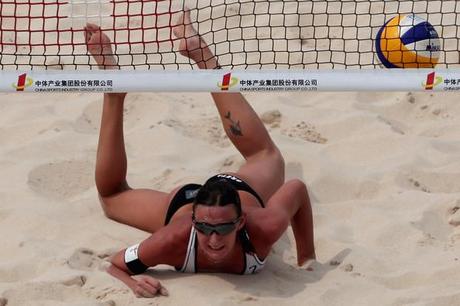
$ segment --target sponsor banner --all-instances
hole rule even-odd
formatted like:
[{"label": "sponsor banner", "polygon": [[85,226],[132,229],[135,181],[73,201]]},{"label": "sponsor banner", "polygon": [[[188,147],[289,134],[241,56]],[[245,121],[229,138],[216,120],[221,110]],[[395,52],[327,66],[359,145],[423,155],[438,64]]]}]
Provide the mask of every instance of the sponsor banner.
[{"label": "sponsor banner", "polygon": [[27,77],[27,73],[24,73],[20,75],[19,74],[16,85],[13,82],[12,87],[16,89],[16,91],[22,91],[26,90],[24,89],[33,85],[33,79]]},{"label": "sponsor banner", "polygon": [[19,91],[40,92],[109,92],[113,91],[113,80],[105,78],[92,79],[74,78],[73,79],[67,78],[63,75],[62,77],[56,76],[53,77],[39,76],[36,79],[29,77],[27,73],[23,73],[18,76],[16,83],[12,83],[11,87]]},{"label": "sponsor banner", "polygon": [[223,91],[227,91],[232,87],[238,85],[238,90],[242,92],[252,91],[261,92],[286,91],[318,91],[318,79],[314,78],[301,78],[297,76],[289,76],[289,74],[283,77],[271,77],[270,75],[264,76],[262,75],[258,77],[248,77],[243,73],[241,77],[232,77],[232,73],[226,73],[223,77],[221,83],[218,83],[218,87]]},{"label": "sponsor banner", "polygon": [[0,92],[152,92],[156,91],[173,92],[290,92],[331,91],[460,91],[460,71],[452,70],[408,69],[380,70],[319,70],[315,71],[293,70],[273,71],[259,70],[234,71],[216,70],[182,71],[34,71],[21,72],[9,71],[0,71]]},{"label": "sponsor banner", "polygon": [[[445,70],[435,71],[428,69],[393,69],[388,70],[332,71],[304,72],[294,71],[281,73],[277,71],[270,73],[259,73],[235,71],[224,75],[222,80],[218,85],[221,91],[225,91],[232,90],[244,92],[248,91],[253,92],[269,92],[292,91],[306,92],[307,91],[362,91],[460,91],[460,71],[450,70]],[[223,87],[222,84],[232,84]],[[233,82],[229,83],[230,78]]]},{"label": "sponsor banner", "polygon": [[440,73],[432,72],[427,75],[427,77],[426,82],[421,85],[425,87],[425,90],[432,90],[436,88],[437,87],[443,90],[444,91],[460,91],[460,75],[457,76],[448,74],[449,75],[447,75]]}]

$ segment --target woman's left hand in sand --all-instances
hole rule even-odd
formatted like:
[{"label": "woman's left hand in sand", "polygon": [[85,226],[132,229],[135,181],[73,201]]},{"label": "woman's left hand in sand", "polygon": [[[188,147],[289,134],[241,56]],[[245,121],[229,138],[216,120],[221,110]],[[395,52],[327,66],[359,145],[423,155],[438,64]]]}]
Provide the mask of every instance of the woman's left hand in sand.
[{"label": "woman's left hand in sand", "polygon": [[158,295],[168,296],[169,294],[165,287],[162,286],[160,282],[156,279],[152,277],[145,275],[138,276],[132,277],[135,281],[132,286],[131,289],[137,297],[142,298],[152,298]]}]

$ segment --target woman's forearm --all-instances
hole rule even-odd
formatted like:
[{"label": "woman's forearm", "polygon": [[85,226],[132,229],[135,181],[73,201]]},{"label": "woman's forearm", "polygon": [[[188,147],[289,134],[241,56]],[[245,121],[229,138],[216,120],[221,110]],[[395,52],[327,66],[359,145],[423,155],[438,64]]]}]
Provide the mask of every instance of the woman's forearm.
[{"label": "woman's forearm", "polygon": [[168,295],[168,291],[161,284],[158,280],[150,276],[146,275],[138,275],[134,278],[130,273],[128,268],[124,262],[124,258],[125,250],[122,250],[114,255],[111,259],[111,265],[107,268],[107,272],[114,277],[118,279],[124,283],[127,287],[131,289],[136,296],[139,297],[153,298],[158,294],[166,296]]},{"label": "woman's forearm", "polygon": [[129,274],[116,266],[117,265],[111,264],[107,269],[107,271],[108,273],[121,281],[132,290],[136,283],[136,282]]},{"label": "woman's forearm", "polygon": [[302,187],[298,189],[298,196],[297,198],[299,202],[298,208],[294,215],[291,219],[291,224],[294,235],[296,242],[297,254],[298,260],[298,264],[300,265],[304,264],[307,260],[316,258],[314,243],[313,218],[312,211],[307,189],[304,184]]}]

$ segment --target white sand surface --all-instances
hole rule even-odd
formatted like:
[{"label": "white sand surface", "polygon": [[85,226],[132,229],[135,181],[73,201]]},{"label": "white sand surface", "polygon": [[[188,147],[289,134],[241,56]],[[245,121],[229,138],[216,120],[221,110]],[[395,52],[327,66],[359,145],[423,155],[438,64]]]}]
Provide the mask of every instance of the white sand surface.
[{"label": "white sand surface", "polygon": [[[93,177],[102,96],[89,94],[69,95],[0,94],[0,167],[2,174],[0,189],[0,228],[2,249],[0,256],[0,305],[134,305],[370,305],[458,305],[460,274],[460,107],[457,94],[364,93],[306,94],[278,94],[246,94],[248,99],[259,114],[267,118],[267,128],[285,156],[288,178],[299,177],[307,183],[312,198],[318,261],[307,267],[296,267],[295,248],[290,230],[276,245],[265,269],[259,275],[245,276],[203,274],[189,275],[173,272],[164,267],[152,273],[169,289],[170,296],[153,299],[138,299],[121,283],[104,272],[103,263],[109,254],[145,238],[148,234],[106,219],[99,205]],[[208,94],[129,94],[126,102],[125,129],[130,185],[165,190],[186,182],[202,182],[215,172],[236,170],[242,161],[221,130],[214,105]]]},{"label": "white sand surface", "polygon": [[[90,94],[0,94],[0,306],[73,305],[310,305],[384,305],[443,306],[460,304],[460,107],[458,94],[356,93],[261,94],[245,95],[257,112],[266,119],[269,131],[285,156],[288,178],[302,178],[308,186],[312,200],[318,261],[304,267],[296,267],[295,247],[290,229],[275,246],[265,269],[259,275],[247,276],[212,274],[187,275],[174,272],[164,266],[152,273],[169,289],[170,296],[153,299],[138,299],[121,283],[103,271],[104,261],[110,254],[146,238],[148,234],[106,219],[98,202],[94,181],[94,169],[102,96]],[[224,135],[209,94],[172,94],[129,94],[126,102],[125,131],[129,167],[128,180],[132,186],[169,190],[179,184],[204,181],[209,176],[222,171],[235,171],[243,161]],[[302,51],[310,51],[316,37],[319,49],[332,45],[344,51],[340,42],[319,36],[326,17],[302,13],[299,20],[304,25],[297,29],[289,28],[289,35],[300,38],[293,46],[302,45]],[[373,33],[385,21],[382,14],[373,15],[370,23],[362,13],[358,23],[371,24]],[[344,1],[342,8],[361,11],[369,8],[365,2]],[[356,52],[356,44],[346,32],[347,51]],[[310,63],[311,55],[298,59],[293,53],[292,64]],[[373,14],[382,10],[383,1],[371,1]],[[261,61],[240,53],[235,58],[249,63]],[[313,4],[320,7],[322,2],[300,1],[305,11]],[[388,16],[394,13],[396,0],[384,7]],[[249,34],[248,48],[263,38]],[[363,55],[366,63],[374,63],[375,56],[369,52]],[[232,15],[241,7],[233,3],[226,13]],[[74,17],[73,27],[83,26],[85,20]],[[260,10],[273,1],[257,1]],[[338,19],[330,18],[331,33],[339,29],[332,24]],[[405,5],[398,8],[405,14],[413,8]],[[208,18],[206,8],[200,8],[201,18]],[[447,7],[455,6],[455,1],[444,1]],[[268,20],[261,18],[262,26],[269,27]],[[343,52],[336,59],[340,68]],[[241,42],[237,40],[232,43],[236,50]],[[57,64],[57,60],[49,57],[49,64]],[[340,2],[331,2],[333,11]],[[271,11],[276,12],[277,6],[272,2]],[[201,30],[206,31],[208,24],[202,23]],[[351,14],[342,21],[348,25]],[[223,9],[218,7],[214,14],[219,15]],[[226,53],[218,44],[216,51]],[[242,22],[239,17],[229,22]],[[316,35],[310,30],[318,26]]]}]

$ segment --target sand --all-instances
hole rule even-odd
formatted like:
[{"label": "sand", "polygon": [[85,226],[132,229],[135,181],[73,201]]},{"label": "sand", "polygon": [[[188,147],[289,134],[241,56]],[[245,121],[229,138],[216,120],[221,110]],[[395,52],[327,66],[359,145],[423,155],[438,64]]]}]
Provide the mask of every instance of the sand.
[{"label": "sand", "polygon": [[[312,199],[318,261],[303,267],[296,267],[295,250],[290,229],[274,247],[265,270],[254,276],[211,274],[190,275],[173,272],[166,266],[152,272],[169,290],[171,296],[152,299],[138,299],[120,282],[103,272],[104,262],[110,254],[148,237],[146,233],[106,219],[99,205],[93,177],[101,104],[101,95],[32,95],[0,95],[0,166],[2,170],[0,220],[3,250],[0,254],[0,305],[129,305],[182,305],[192,302],[199,305],[458,305],[460,273],[460,178],[459,165],[460,143],[458,139],[460,111],[456,94],[363,93],[314,93],[306,95],[291,94],[246,94],[247,98],[266,123],[267,128],[285,156],[288,178],[302,178],[308,185]],[[126,102],[125,129],[129,166],[128,180],[132,186],[168,190],[177,185],[192,181],[202,182],[214,172],[236,170],[243,160],[221,132],[215,108],[208,94],[129,94]]]},{"label": "sand", "polygon": [[[293,237],[290,229],[274,247],[265,269],[259,275],[247,276],[216,274],[187,275],[174,272],[168,267],[159,267],[152,272],[169,291],[171,296],[140,300],[121,283],[104,272],[108,256],[121,249],[145,239],[149,234],[106,219],[98,202],[94,179],[95,158],[103,96],[92,94],[0,94],[0,229],[2,250],[0,254],[0,306],[55,305],[323,305],[405,305],[430,306],[459,305],[460,297],[460,110],[458,95],[419,93],[293,93],[259,94],[248,93],[246,97],[263,119],[271,135],[285,156],[287,178],[300,178],[306,182],[312,199],[317,261],[303,267],[297,267]],[[132,186],[168,191],[177,185],[189,182],[202,182],[211,175],[223,171],[235,171],[242,162],[242,158],[225,137],[209,94],[129,94],[125,107],[125,135],[129,163],[128,180]],[[313,32],[292,33],[300,37],[304,50],[310,48]],[[317,26],[325,16],[320,16],[313,21],[305,14],[307,26]],[[374,15],[371,24],[376,30],[382,16]],[[319,47],[329,45],[329,39],[319,40]],[[346,7],[357,8],[352,2],[343,2]],[[373,64],[375,57],[371,54],[366,63]],[[63,66],[50,56],[49,63]],[[455,1],[445,1],[447,6],[455,5]],[[83,21],[75,17],[75,27]],[[388,15],[395,6],[387,5]],[[311,62],[308,55],[302,64]],[[382,9],[378,3],[372,9]],[[230,6],[229,15],[236,9]]]}]

